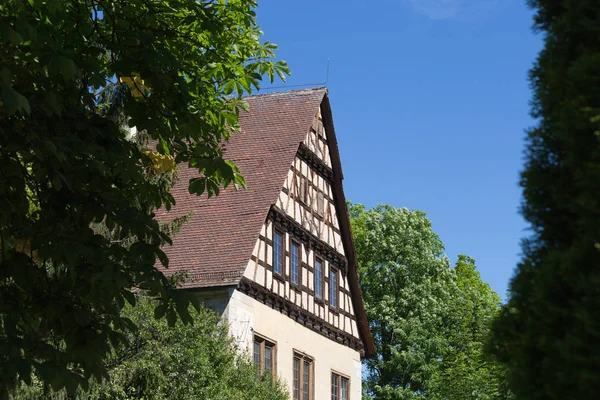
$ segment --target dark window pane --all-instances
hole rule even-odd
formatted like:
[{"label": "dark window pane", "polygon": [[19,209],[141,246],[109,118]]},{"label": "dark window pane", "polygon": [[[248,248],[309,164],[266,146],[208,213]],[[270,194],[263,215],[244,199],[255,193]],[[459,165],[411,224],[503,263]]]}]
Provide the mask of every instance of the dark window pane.
[{"label": "dark window pane", "polygon": [[309,400],[310,388],[309,383],[310,383],[309,379],[310,375],[310,363],[306,361],[304,362],[303,373],[303,400]]},{"label": "dark window pane", "polygon": [[307,196],[308,182],[306,178],[307,177],[301,176],[299,180],[300,186],[299,188],[300,192],[299,194],[299,198],[302,202],[307,203]]},{"label": "dark window pane", "polygon": [[330,272],[329,287],[330,291],[329,296],[330,305],[333,307],[337,307],[337,275],[336,271],[332,270]]},{"label": "dark window pane", "polygon": [[332,374],[331,385],[331,399],[334,400],[338,400],[338,377],[336,374]]},{"label": "dark window pane", "polygon": [[272,349],[271,347],[265,346],[264,353],[264,370],[267,371],[271,371],[272,369]]},{"label": "dark window pane", "polygon": [[348,400],[348,379],[344,378],[341,378],[341,391],[340,400]]},{"label": "dark window pane", "polygon": [[277,232],[274,232],[273,241],[273,266],[274,272],[281,274],[282,272],[282,256],[283,238],[281,234]]},{"label": "dark window pane", "polygon": [[298,358],[294,358],[293,367],[293,398],[294,400],[298,400],[300,399],[299,395],[300,385],[300,361]]},{"label": "dark window pane", "polygon": [[254,343],[254,355],[253,353],[254,359],[254,363],[257,365],[259,365],[260,361],[260,343],[256,341]]},{"label": "dark window pane", "polygon": [[299,284],[300,254],[300,249],[298,244],[292,242],[291,253],[291,280],[293,284]]},{"label": "dark window pane", "polygon": [[319,216],[323,216],[324,212],[324,197],[322,192],[319,192],[317,195],[317,212]]},{"label": "dark window pane", "polygon": [[315,296],[322,299],[323,295],[322,282],[323,278],[322,261],[318,259],[316,259],[315,264]]}]

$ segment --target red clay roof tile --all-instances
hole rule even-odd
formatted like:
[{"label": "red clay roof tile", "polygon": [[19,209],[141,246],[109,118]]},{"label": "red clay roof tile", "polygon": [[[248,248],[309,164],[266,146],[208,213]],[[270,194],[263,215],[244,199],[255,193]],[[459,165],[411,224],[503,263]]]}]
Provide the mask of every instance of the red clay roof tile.
[{"label": "red clay roof tile", "polygon": [[207,199],[205,195],[199,197],[188,193],[188,181],[199,174],[196,170],[183,166],[179,174],[179,179],[172,191],[177,204],[167,213],[164,209],[157,212],[158,220],[171,220],[175,217],[193,213],[190,219],[173,238],[173,246],[168,246],[164,249],[169,259],[169,268],[164,272],[171,273],[186,271],[189,277],[183,286],[188,288],[230,285],[238,283],[252,254],[253,249],[270,207],[277,199],[300,143],[304,140],[322,101],[327,92],[326,88],[317,88],[247,97],[251,111],[240,115],[241,132],[234,134],[225,147],[225,158],[234,161],[238,166],[247,183],[247,189],[237,191],[232,187],[222,190],[219,196]]}]

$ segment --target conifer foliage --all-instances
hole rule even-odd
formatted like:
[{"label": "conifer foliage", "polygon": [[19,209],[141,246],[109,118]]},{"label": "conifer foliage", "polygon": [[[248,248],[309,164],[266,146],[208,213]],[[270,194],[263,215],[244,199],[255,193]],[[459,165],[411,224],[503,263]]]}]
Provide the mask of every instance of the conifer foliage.
[{"label": "conifer foliage", "polygon": [[495,324],[492,351],[510,367],[510,386],[519,399],[595,399],[600,391],[598,372],[600,368],[600,3],[592,0],[530,0],[529,5],[535,9],[535,28],[544,35],[544,46],[530,72],[530,81],[533,89],[532,114],[539,122],[528,131],[524,170],[521,174],[523,191],[522,213],[531,226],[532,235],[523,241],[523,257],[511,282],[509,300]]}]

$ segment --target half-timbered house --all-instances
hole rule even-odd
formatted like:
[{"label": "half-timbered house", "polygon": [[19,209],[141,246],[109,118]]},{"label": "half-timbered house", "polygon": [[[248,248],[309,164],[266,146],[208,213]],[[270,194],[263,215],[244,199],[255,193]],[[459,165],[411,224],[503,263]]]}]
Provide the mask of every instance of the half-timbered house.
[{"label": "half-timbered house", "polygon": [[342,171],[327,89],[318,88],[248,97],[250,112],[240,115],[241,129],[226,145],[225,157],[238,165],[247,182],[246,190],[227,189],[211,199],[189,195],[186,183],[198,172],[184,167],[179,173],[179,181],[173,191],[177,204],[168,214],[169,218],[191,214],[190,219],[175,237],[173,246],[165,249],[170,261],[169,272],[186,271],[188,278],[182,287],[196,292],[230,324],[230,331],[254,359],[263,373],[271,373],[286,381],[292,399],[312,399],[359,400],[361,396],[361,358],[375,353],[367,322],[357,275],[357,265],[342,184]]}]

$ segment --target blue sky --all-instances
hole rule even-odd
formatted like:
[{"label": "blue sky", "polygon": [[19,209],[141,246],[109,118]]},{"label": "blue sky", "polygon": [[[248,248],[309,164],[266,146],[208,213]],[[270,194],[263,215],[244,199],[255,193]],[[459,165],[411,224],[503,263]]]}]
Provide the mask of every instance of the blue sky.
[{"label": "blue sky", "polygon": [[380,202],[425,211],[445,244],[447,254],[453,263],[460,252],[474,257],[484,279],[503,297],[518,259],[520,238],[527,234],[526,225],[518,213],[521,193],[518,183],[522,162],[524,129],[535,122],[528,116],[530,94],[527,72],[541,47],[541,38],[531,32],[532,12],[525,5],[525,0],[389,0],[301,1],[259,0],[258,21],[267,39],[280,45],[278,58],[288,61],[293,75],[285,85],[321,83],[326,80],[327,62],[330,58],[328,85],[343,165],[346,198],[372,207]]}]

